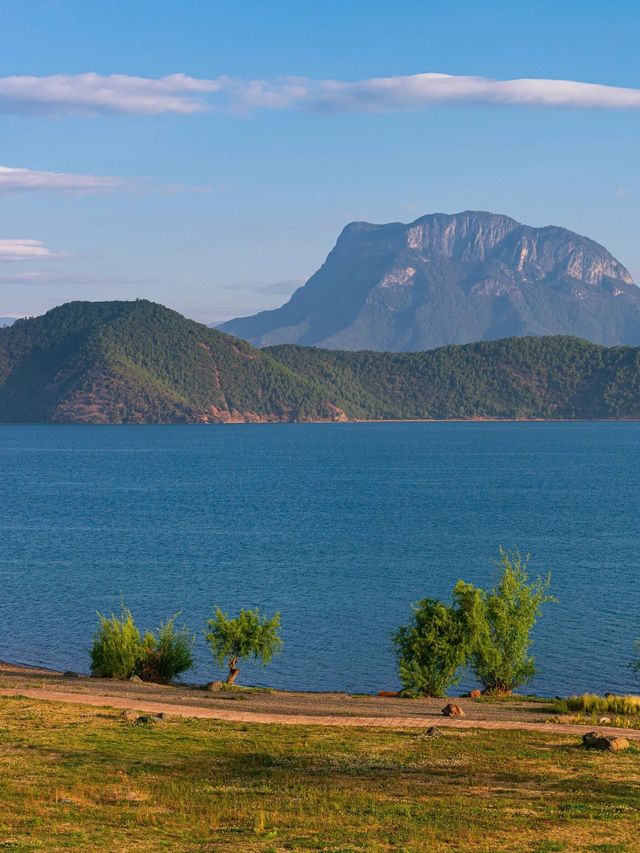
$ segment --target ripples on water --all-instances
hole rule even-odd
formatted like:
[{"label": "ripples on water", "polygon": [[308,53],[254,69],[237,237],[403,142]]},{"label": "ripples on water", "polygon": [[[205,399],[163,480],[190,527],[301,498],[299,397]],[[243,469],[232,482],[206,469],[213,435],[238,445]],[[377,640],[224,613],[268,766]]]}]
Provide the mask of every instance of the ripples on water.
[{"label": "ripples on water", "polygon": [[553,590],[561,604],[549,607],[534,634],[539,673],[530,689],[546,694],[635,689],[628,667],[634,639],[640,635],[640,606],[638,500],[640,423],[410,423],[208,426],[0,426],[0,582],[0,659],[84,670],[97,610],[117,609],[122,595],[144,629],[178,610],[198,634],[198,679],[218,677],[200,630],[215,603],[232,612],[242,606],[282,611],[284,651],[267,670],[246,665],[240,679],[285,688],[374,691],[398,685],[388,634],[408,617],[411,603],[423,596],[446,598],[458,577],[488,586],[498,545],[517,545],[533,554],[532,572],[553,569]]}]

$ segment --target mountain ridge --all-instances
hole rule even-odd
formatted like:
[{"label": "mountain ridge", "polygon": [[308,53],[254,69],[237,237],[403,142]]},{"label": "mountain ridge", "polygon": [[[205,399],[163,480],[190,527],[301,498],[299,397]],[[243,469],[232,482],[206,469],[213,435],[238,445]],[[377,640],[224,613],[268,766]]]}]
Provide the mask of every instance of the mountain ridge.
[{"label": "mountain ridge", "polygon": [[261,346],[295,343],[333,349],[401,351],[417,351],[443,345],[523,335],[569,334],[607,345],[640,343],[640,292],[627,269],[607,249],[591,239],[557,226],[532,227],[505,215],[466,210],[458,214],[428,214],[408,223],[372,224],[359,221],[346,225],[321,268],[281,307],[221,324],[218,328]]},{"label": "mountain ridge", "polygon": [[607,348],[567,336],[517,338],[442,347],[429,351],[410,353],[350,352],[286,345],[262,349],[188,319],[160,305],[142,299],[134,302],[72,302],[54,309],[39,317],[21,320],[0,331],[0,423],[250,423],[363,420],[522,419],[640,419],[640,348],[622,347]]}]

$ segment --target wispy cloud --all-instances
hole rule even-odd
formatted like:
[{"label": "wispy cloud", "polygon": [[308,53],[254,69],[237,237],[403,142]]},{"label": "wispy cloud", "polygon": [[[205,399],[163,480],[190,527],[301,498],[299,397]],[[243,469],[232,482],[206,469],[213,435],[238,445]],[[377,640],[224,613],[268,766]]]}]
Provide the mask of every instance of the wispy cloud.
[{"label": "wispy cloud", "polygon": [[640,89],[569,80],[530,78],[499,80],[484,77],[425,73],[415,75],[371,78],[358,81],[318,80],[305,77],[282,77],[270,80],[247,80],[226,76],[209,79],[197,79],[184,74],[174,74],[158,78],[148,78],[123,75],[100,76],[94,73],[75,75],[0,77],[0,111],[20,113],[53,113],[154,115],[165,113],[192,114],[214,107],[243,112],[255,109],[366,112],[423,109],[441,104],[470,103],[547,108],[640,110]]},{"label": "wispy cloud", "polygon": [[0,269],[0,285],[35,285],[90,286],[113,286],[137,284],[142,284],[146,280],[130,277],[121,277],[113,275],[103,276],[79,273],[71,274],[66,274],[48,271],[32,271],[10,272]]},{"label": "wispy cloud", "polygon": [[86,73],[78,75],[26,76],[0,77],[0,108],[3,112],[26,113],[120,113],[150,115],[164,113],[176,113],[185,114],[197,112],[207,108],[199,96],[214,92],[221,86],[218,81],[196,79],[183,74],[174,74],[158,78],[147,78],[125,75],[102,76],[94,73]]},{"label": "wispy cloud", "polygon": [[274,282],[254,282],[241,285],[226,285],[223,289],[237,291],[241,290],[257,292],[269,295],[290,295],[305,282],[303,280],[295,279],[287,279]]},{"label": "wispy cloud", "polygon": [[357,111],[415,110],[441,104],[460,103],[476,103],[538,107],[554,107],[608,109],[640,109],[640,89],[618,87],[582,82],[551,79],[528,79],[498,80],[482,77],[427,73],[408,76],[375,78],[355,82],[299,80],[259,84],[241,93],[243,100],[250,106],[279,106],[318,110]]},{"label": "wispy cloud", "polygon": [[67,253],[52,250],[42,244],[40,241],[31,239],[0,239],[0,261],[18,262],[23,261],[46,260],[57,258],[68,257]]},{"label": "wispy cloud", "polygon": [[126,179],[119,177],[57,172],[0,166],[0,194],[39,192],[46,192],[80,194],[88,194],[106,191],[123,190],[138,193],[157,193],[169,195],[181,193],[190,193],[201,194],[213,191],[212,187],[200,185],[187,185],[179,183],[167,184],[158,183],[147,178],[138,178]]},{"label": "wispy cloud", "polygon": [[125,183],[122,179],[115,177],[106,177],[93,175],[65,173],[0,166],[0,193],[33,192],[43,191],[49,192],[90,193],[99,191],[116,189],[122,187]]}]

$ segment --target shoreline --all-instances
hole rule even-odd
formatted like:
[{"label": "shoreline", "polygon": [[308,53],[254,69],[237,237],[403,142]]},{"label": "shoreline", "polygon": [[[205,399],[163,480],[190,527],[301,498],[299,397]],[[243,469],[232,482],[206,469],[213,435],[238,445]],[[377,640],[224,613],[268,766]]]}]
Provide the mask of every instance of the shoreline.
[{"label": "shoreline", "polygon": [[212,421],[128,422],[55,421],[0,421],[0,427],[7,426],[91,427],[183,427],[187,426],[212,427],[276,426],[289,425],[301,426],[308,425],[335,425],[384,424],[479,424],[488,423],[511,424],[545,424],[549,423],[560,424],[625,423],[640,423],[640,416],[636,418],[503,418],[494,417],[448,418],[416,418],[394,419],[390,418],[368,419],[312,420],[297,421],[293,420],[271,421],[248,420],[244,421],[230,420]]},{"label": "shoreline", "polygon": [[[596,727],[604,735],[623,736],[640,743],[640,727],[625,727],[611,719],[598,723],[591,719],[558,712],[553,701],[515,695],[506,699],[458,697],[406,699],[398,696],[354,695],[342,693],[307,693],[245,688],[210,691],[199,686],[180,684],[161,685],[149,682],[117,681],[54,671],[0,663],[0,703],[14,700],[47,702],[67,707],[77,706],[111,709],[123,714],[148,713],[161,718],[215,720],[233,723],[290,726],[369,728],[404,730],[427,729],[433,726],[460,730],[503,730],[517,732],[545,732],[549,734],[584,734]],[[464,713],[452,716],[444,715],[444,706],[451,700]]]},{"label": "shoreline", "polygon": [[[298,688],[279,688],[266,685],[246,684],[235,685],[226,691],[223,680],[203,682],[191,681],[173,681],[165,684],[141,680],[135,683],[141,689],[191,691],[211,696],[221,693],[237,691],[239,695],[251,692],[284,697],[306,697],[310,699],[326,697],[330,697],[381,701],[385,703],[394,700],[404,703],[411,703],[423,701],[470,700],[469,692],[459,693],[448,693],[446,697],[416,697],[400,696],[400,690],[357,691]],[[54,668],[50,666],[12,661],[0,659],[0,680],[5,672],[18,677],[39,676],[62,680],[67,683],[109,684],[115,689],[133,685],[131,681],[96,677],[87,672]],[[515,693],[502,697],[482,696],[480,701],[486,703],[508,703],[551,704],[563,698],[593,693],[583,690],[581,694],[574,692],[561,697],[555,694],[525,693]],[[219,690],[211,692],[206,689],[211,682],[223,685]],[[609,694],[617,696],[633,696],[638,695],[628,691]]]}]

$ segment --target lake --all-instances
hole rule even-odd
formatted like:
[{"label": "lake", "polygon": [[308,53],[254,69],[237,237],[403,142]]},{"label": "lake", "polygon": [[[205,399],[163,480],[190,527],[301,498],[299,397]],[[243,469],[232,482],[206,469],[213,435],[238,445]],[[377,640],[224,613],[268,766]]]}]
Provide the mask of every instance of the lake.
[{"label": "lake", "polygon": [[[374,692],[399,685],[388,634],[408,618],[412,602],[426,596],[447,598],[458,577],[486,586],[494,579],[498,545],[532,552],[531,574],[553,572],[552,590],[560,604],[548,606],[534,633],[538,673],[529,688],[546,696],[579,691],[628,691],[640,689],[628,667],[635,639],[640,636],[640,529],[639,525],[640,423],[374,423],[208,426],[0,426],[0,659],[85,671],[97,611],[117,610],[123,597],[143,629],[176,612],[198,634],[196,679],[220,678],[201,633],[215,604],[231,612],[251,606],[282,613],[284,651],[268,669],[246,664],[239,681],[288,688]],[[466,676],[459,690],[472,684]]]}]

